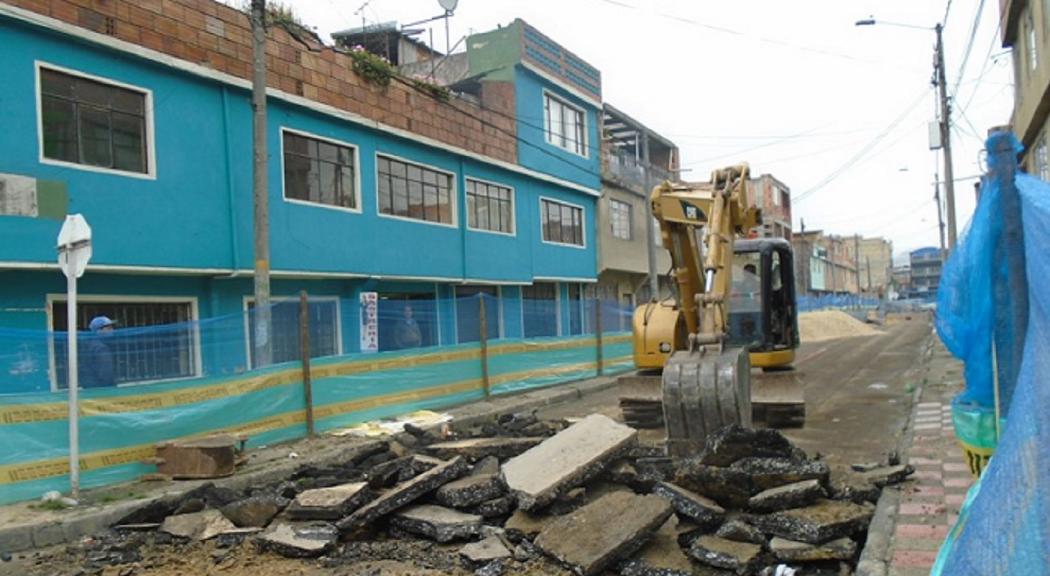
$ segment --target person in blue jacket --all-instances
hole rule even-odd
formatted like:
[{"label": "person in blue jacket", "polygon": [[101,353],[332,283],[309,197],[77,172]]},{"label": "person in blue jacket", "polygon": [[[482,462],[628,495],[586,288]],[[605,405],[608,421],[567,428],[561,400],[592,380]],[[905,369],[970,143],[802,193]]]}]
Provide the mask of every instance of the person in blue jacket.
[{"label": "person in blue jacket", "polygon": [[89,328],[93,337],[88,339],[81,354],[79,382],[82,388],[112,387],[116,385],[114,365],[114,354],[109,340],[112,335],[116,322],[105,316],[97,316],[90,321]]}]

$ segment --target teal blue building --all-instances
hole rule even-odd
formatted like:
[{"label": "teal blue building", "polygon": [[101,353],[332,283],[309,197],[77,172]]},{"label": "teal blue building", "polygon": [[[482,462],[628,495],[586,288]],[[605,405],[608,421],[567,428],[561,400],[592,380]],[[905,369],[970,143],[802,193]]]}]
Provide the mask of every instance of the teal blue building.
[{"label": "teal blue building", "polygon": [[[597,277],[596,213],[600,187],[600,72],[519,19],[506,27],[468,39],[469,81],[456,86],[450,102],[396,85],[383,89],[367,87],[350,68],[350,58],[272,29],[268,109],[269,183],[272,289],[275,301],[297,300],[300,289],[310,293],[312,351],[317,356],[351,354],[362,347],[362,295],[377,294],[379,351],[401,348],[396,326],[411,312],[420,330],[418,345],[426,347],[478,341],[478,294],[486,294],[490,338],[570,336],[587,330],[586,286]],[[118,363],[117,384],[126,385],[250,369],[248,323],[227,321],[251,309],[253,264],[252,117],[243,24],[213,2],[186,0],[177,36],[165,36],[170,17],[160,14],[132,25],[133,12],[71,22],[53,9],[45,14],[32,10],[49,2],[0,4],[0,196],[0,329],[65,332],[65,280],[56,265],[55,242],[64,214],[82,213],[94,229],[93,260],[81,282],[80,329],[95,315],[106,314],[128,329],[175,324],[168,334],[137,342]],[[48,342],[49,368],[24,378],[0,377],[0,393],[57,390],[63,377],[61,342]],[[274,354],[277,361],[299,358],[295,304],[274,309]],[[495,91],[510,105],[506,125],[486,102]],[[183,43],[189,31],[201,45]],[[435,121],[419,121],[423,108]]]}]

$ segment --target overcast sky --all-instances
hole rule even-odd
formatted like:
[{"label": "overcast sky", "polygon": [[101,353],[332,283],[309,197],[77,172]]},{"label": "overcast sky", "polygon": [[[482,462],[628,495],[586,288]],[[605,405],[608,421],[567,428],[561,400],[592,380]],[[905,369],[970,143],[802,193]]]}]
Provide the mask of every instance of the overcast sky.
[{"label": "overcast sky", "polygon": [[[947,0],[679,0],[461,0],[451,23],[452,42],[471,32],[486,31],[521,17],[602,71],[604,99],[679,144],[686,180],[703,180],[715,168],[740,161],[750,162],[753,174],[771,173],[792,189],[795,230],[803,218],[807,229],[890,238],[896,253],[938,244],[937,213],[933,199],[935,174],[942,174],[939,155],[928,149],[928,123],[935,118],[936,97],[931,84],[934,32],[890,26],[854,27],[855,20],[872,16],[883,21],[931,27],[945,17]],[[957,211],[960,235],[975,206],[972,176],[979,175],[983,137],[989,127],[1008,123],[1013,99],[1011,58],[998,41],[998,1],[954,0],[947,11],[945,38],[948,84],[956,99],[953,135]],[[395,20],[405,24],[442,13],[436,0],[284,0],[306,24],[314,27],[327,42],[330,32],[367,23]],[[433,23],[436,48],[444,48],[444,23]],[[969,45],[970,55],[960,77],[960,70]]]}]

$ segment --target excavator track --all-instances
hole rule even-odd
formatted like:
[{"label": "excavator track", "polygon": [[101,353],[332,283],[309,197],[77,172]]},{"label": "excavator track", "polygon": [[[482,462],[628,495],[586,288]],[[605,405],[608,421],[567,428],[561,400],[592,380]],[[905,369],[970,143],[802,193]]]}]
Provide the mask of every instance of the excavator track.
[{"label": "excavator track", "polygon": [[662,395],[668,454],[674,457],[688,457],[702,452],[707,435],[729,424],[751,425],[750,376],[750,364],[748,352],[742,348],[728,348],[719,353],[708,351],[680,351],[673,353],[662,373]]}]

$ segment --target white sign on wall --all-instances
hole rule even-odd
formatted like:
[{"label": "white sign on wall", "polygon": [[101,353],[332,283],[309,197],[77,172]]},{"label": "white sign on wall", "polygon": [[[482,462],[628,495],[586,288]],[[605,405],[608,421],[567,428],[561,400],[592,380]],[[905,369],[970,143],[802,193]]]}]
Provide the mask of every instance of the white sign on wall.
[{"label": "white sign on wall", "polygon": [[378,292],[361,292],[360,297],[360,349],[362,353],[373,353],[378,351]]}]

